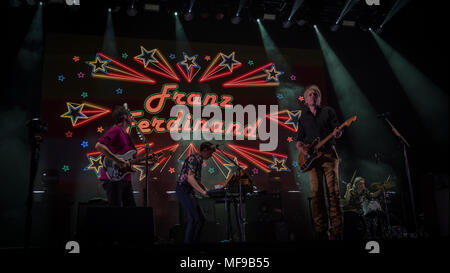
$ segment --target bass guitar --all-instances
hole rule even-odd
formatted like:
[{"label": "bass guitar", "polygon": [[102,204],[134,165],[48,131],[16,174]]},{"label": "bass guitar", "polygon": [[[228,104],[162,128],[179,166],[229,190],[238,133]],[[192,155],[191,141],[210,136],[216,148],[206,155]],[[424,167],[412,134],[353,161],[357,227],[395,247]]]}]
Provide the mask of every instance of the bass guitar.
[{"label": "bass guitar", "polygon": [[[332,133],[322,140],[318,137],[310,144],[310,149],[309,154],[304,154],[301,150],[298,157],[298,164],[299,162],[301,172],[306,172],[310,170],[311,168],[312,163],[317,159],[322,156],[323,152],[322,153],[321,149],[333,136],[333,133]],[[350,126],[357,118],[357,116],[353,116],[347,120],[342,124],[338,127],[338,130],[342,130],[345,126]]]}]

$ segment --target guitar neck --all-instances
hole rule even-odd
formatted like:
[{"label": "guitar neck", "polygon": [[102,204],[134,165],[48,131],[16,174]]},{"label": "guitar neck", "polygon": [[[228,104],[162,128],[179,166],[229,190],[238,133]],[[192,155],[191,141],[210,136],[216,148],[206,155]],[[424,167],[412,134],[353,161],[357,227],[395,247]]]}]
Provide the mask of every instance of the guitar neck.
[{"label": "guitar neck", "polygon": [[[133,164],[138,163],[144,160],[145,160],[146,157],[145,156],[141,156],[135,159],[130,160],[130,164]],[[150,155],[146,158],[150,159],[161,156],[162,154],[162,152],[159,153]]]},{"label": "guitar neck", "polygon": [[[327,137],[320,141],[317,145],[317,149],[318,149],[324,145],[333,137],[333,133],[330,133]],[[347,125],[344,123],[342,124],[338,127],[338,130],[341,130]]]}]

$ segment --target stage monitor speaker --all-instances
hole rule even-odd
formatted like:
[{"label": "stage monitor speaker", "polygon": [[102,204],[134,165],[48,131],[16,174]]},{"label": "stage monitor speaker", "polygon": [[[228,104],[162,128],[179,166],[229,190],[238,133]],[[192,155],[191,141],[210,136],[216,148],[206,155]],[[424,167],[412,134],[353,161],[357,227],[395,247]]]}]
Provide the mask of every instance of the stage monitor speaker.
[{"label": "stage monitor speaker", "polygon": [[150,207],[112,207],[100,205],[92,205],[84,203],[80,203],[78,207],[77,237],[81,244],[91,247],[146,247],[153,244],[155,239],[154,230],[154,222],[153,209]]}]

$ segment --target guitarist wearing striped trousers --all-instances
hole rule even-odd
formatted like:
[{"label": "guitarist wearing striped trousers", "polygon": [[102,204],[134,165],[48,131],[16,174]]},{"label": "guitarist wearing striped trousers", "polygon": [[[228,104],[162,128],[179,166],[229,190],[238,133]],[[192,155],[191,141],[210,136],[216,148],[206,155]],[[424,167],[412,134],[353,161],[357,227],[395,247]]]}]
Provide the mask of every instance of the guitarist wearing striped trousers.
[{"label": "guitarist wearing striped trousers", "polygon": [[[318,137],[323,139],[330,134],[334,136],[323,147],[323,154],[313,162],[308,172],[310,179],[310,183],[312,198],[312,210],[314,226],[317,233],[317,238],[322,240],[333,239],[342,239],[343,227],[343,211],[339,187],[339,179],[338,175],[339,161],[338,155],[335,149],[335,138],[341,137],[342,131],[338,129],[339,123],[334,109],[328,106],[324,107],[320,106],[321,102],[321,94],[320,90],[315,84],[306,88],[304,94],[304,99],[305,105],[302,110],[298,125],[297,148],[304,154],[309,155],[312,150],[311,143]],[[328,202],[328,208],[327,210],[325,199],[325,194]],[[325,177],[325,183],[322,182]]]}]

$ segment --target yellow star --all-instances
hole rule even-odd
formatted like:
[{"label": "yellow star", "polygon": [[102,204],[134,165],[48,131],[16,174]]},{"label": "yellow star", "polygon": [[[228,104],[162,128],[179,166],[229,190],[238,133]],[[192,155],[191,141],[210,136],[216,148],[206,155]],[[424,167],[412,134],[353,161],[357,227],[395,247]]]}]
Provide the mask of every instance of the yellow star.
[{"label": "yellow star", "polygon": [[273,79],[277,82],[279,82],[279,78],[278,80],[279,75],[284,74],[284,72],[278,71],[275,69],[275,65],[272,65],[271,69],[264,69],[264,72],[267,74],[266,81]]},{"label": "yellow star", "polygon": [[[99,156],[95,158],[96,157],[89,157],[90,164],[87,168],[87,170],[92,169],[96,172],[97,175],[99,175],[100,171],[103,166],[102,160],[102,156],[100,154]],[[95,164],[96,163],[98,164]]]},{"label": "yellow star", "polygon": [[[268,166],[270,167],[268,168],[275,169],[279,172],[282,171],[287,171],[288,169],[285,164],[286,159],[283,159],[279,160],[278,158],[274,157],[274,161],[273,161],[272,165]],[[282,164],[281,165],[281,167],[279,167],[278,163]]]},{"label": "yellow star", "polygon": [[184,62],[183,60],[180,64],[187,66],[187,71],[191,71],[190,70],[192,66],[196,67],[198,66],[195,61],[196,57],[197,56],[194,56],[191,58],[188,57],[190,56],[184,55]]},{"label": "yellow star", "polygon": [[91,66],[94,68],[93,69],[92,74],[94,74],[99,71],[101,71],[105,73],[107,73],[107,71],[105,67],[110,61],[108,60],[101,60],[97,53],[95,60],[94,58],[94,61],[90,61],[86,62]]}]

